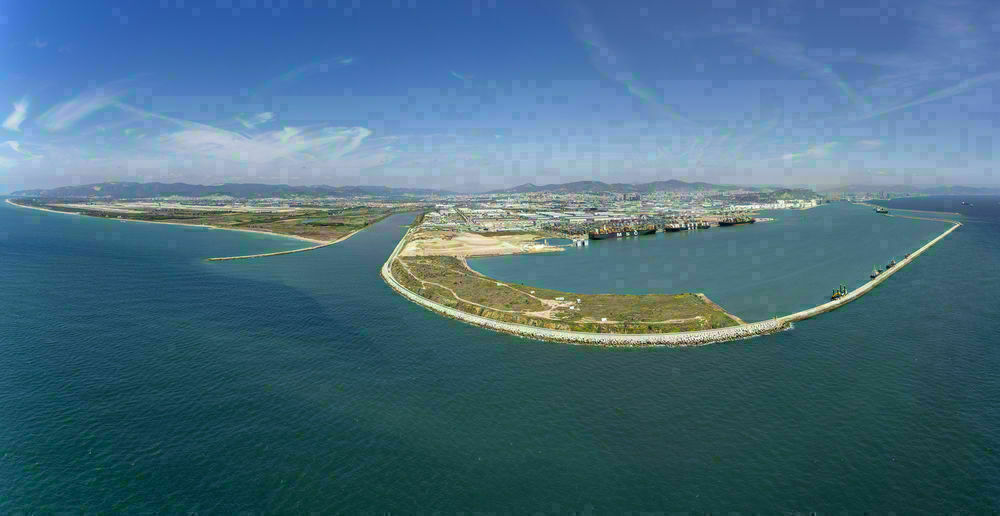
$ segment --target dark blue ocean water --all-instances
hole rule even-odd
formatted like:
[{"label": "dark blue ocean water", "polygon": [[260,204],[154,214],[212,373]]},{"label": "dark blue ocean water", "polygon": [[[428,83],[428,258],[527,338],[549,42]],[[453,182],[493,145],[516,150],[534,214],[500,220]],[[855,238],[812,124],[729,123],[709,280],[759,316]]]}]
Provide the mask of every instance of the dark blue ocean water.
[{"label": "dark blue ocean water", "polygon": [[[394,294],[378,277],[378,269],[413,216],[394,216],[340,244],[312,252],[250,261],[206,262],[202,258],[294,248],[296,241],[230,232],[118,222],[0,208],[0,512],[189,512],[526,511],[803,511],[990,512],[1000,505],[1000,197],[964,212],[965,225],[860,301],[772,336],[689,349],[612,350],[533,341],[497,334],[437,316]],[[732,280],[704,278],[698,263],[687,279],[663,273],[666,264],[688,267],[678,246],[647,260],[647,273],[610,266],[607,282],[628,289],[703,287],[717,302],[746,316],[812,303],[812,283],[828,292],[828,281],[862,281],[874,261],[898,256],[945,225],[929,222],[899,237],[896,222],[885,218],[855,227],[841,222],[854,214],[841,206],[777,216],[799,220],[734,229]],[[834,258],[847,247],[823,244],[822,267],[809,260],[783,260],[784,271],[772,279],[760,250],[761,240],[793,257],[811,228],[830,226],[827,241],[861,239],[877,247],[859,263]],[[536,281],[570,285],[579,271],[566,266],[562,281],[535,267]],[[731,245],[721,231],[701,246],[703,258]]]}]

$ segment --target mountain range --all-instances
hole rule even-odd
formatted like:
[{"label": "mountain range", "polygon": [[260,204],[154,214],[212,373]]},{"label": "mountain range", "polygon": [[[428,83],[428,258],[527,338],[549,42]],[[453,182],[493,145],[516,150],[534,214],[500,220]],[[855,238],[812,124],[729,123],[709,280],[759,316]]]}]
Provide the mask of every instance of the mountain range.
[{"label": "mountain range", "polygon": [[[127,199],[165,197],[214,197],[251,198],[311,198],[369,196],[392,197],[443,195],[453,195],[451,191],[419,188],[396,188],[380,186],[297,186],[243,183],[230,183],[219,185],[198,185],[182,183],[169,183],[108,182],[95,184],[59,187],[50,189],[35,189],[12,192],[13,196],[64,198],[88,198]],[[686,182],[678,180],[668,180],[637,184],[616,183],[610,184],[598,181],[585,181],[537,186],[529,183],[511,188],[486,192],[490,194],[547,192],[556,193],[646,193],[660,191],[673,191],[680,192],[703,191],[758,190],[758,188],[709,184],[702,182]]]},{"label": "mountain range", "polygon": [[[455,195],[451,191],[423,188],[397,188],[381,186],[299,186],[245,183],[230,183],[218,185],[202,185],[179,183],[106,182],[95,184],[59,187],[50,189],[32,189],[13,192],[11,196],[65,198],[133,199],[163,197],[227,197],[244,199],[265,198],[341,198],[367,196],[393,198]],[[514,187],[484,192],[488,194],[548,193],[619,193],[726,191],[769,192],[778,197],[807,198],[806,193],[815,194],[809,189],[789,189],[772,186],[760,186],[756,187],[712,184],[704,182],[688,182],[672,179],[638,184],[620,183],[606,183],[599,181],[581,181],[558,184],[535,185],[527,183]],[[953,186],[920,187],[909,185],[869,185],[855,184],[820,188],[821,193],[849,193],[882,192],[898,194],[955,195],[986,194],[1000,193],[1000,188]]]},{"label": "mountain range", "polygon": [[598,181],[580,181],[560,184],[536,185],[528,183],[510,188],[486,192],[491,194],[518,193],[645,193],[662,191],[677,192],[706,191],[757,190],[759,188],[752,187],[725,185],[718,185],[702,182],[685,182],[680,180],[672,179],[670,180],[635,184],[621,183],[606,183]]},{"label": "mountain range", "polygon": [[230,183],[219,185],[197,185],[182,183],[165,183],[109,182],[104,183],[43,189],[25,190],[14,192],[10,195],[19,196],[65,198],[94,198],[127,199],[163,197],[228,197],[244,199],[261,198],[308,198],[368,196],[389,197],[449,195],[453,192],[418,188],[393,188],[381,186],[345,186],[335,187],[323,185],[311,186],[299,186],[241,183]]}]

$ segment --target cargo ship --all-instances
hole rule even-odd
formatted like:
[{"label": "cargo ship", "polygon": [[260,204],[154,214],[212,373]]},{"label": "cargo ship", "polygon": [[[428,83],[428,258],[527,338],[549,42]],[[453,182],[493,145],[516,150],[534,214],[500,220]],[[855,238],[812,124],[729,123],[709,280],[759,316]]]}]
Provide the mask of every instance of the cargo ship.
[{"label": "cargo ship", "polygon": [[841,298],[847,295],[847,291],[846,286],[842,284],[838,289],[834,289],[831,295],[831,300],[836,300]]},{"label": "cargo ship", "polygon": [[688,229],[687,225],[682,223],[676,222],[664,225],[663,230],[665,232],[674,232],[683,231]]},{"label": "cargo ship", "polygon": [[630,226],[614,227],[604,226],[594,231],[588,233],[589,239],[593,240],[597,240],[613,238],[619,238],[652,234],[656,234],[656,226],[649,225],[644,227],[634,228]]},{"label": "cargo ship", "polygon": [[722,226],[730,226],[744,224],[752,224],[757,220],[751,217],[741,216],[737,216],[735,217],[727,217],[720,220],[719,225]]},{"label": "cargo ship", "polygon": [[874,209],[876,213],[881,214],[888,214],[889,212],[887,208],[879,206],[876,206],[875,209]]}]

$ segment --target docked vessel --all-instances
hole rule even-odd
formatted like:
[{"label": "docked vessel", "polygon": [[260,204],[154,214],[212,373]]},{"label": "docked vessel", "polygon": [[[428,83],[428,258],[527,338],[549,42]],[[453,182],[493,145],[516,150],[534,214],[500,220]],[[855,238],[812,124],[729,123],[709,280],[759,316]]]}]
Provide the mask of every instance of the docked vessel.
[{"label": "docked vessel", "polygon": [[752,224],[757,220],[753,218],[745,216],[736,216],[734,217],[727,217],[722,219],[719,223],[720,226],[730,226],[744,224]]},{"label": "docked vessel", "polygon": [[665,232],[676,232],[686,230],[689,228],[684,224],[674,222],[676,223],[672,223],[664,225],[663,230]]},{"label": "docked vessel", "polygon": [[833,290],[831,296],[831,300],[836,300],[844,297],[847,293],[846,285],[841,284],[839,288]]},{"label": "docked vessel", "polygon": [[882,271],[876,267],[878,266],[874,267],[873,266],[873,270],[870,276],[871,279],[875,279],[881,272]]},{"label": "docked vessel", "polygon": [[890,267],[891,268],[896,265],[896,262],[893,258],[886,266],[887,271]]},{"label": "docked vessel", "polygon": [[596,240],[654,234],[656,231],[656,227],[652,225],[639,227],[626,226],[614,227],[604,226],[594,231],[588,233],[589,239]]},{"label": "docked vessel", "polygon": [[887,208],[879,206],[876,206],[874,210],[876,213],[881,214],[888,214],[889,212]]}]

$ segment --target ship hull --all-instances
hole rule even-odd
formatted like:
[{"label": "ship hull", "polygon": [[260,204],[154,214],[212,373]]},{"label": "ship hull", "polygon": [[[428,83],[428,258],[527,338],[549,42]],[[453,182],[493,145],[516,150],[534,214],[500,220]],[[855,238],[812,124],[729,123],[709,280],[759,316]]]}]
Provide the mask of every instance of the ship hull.
[{"label": "ship hull", "polygon": [[620,238],[653,234],[655,234],[656,230],[655,228],[653,229],[647,229],[607,233],[589,233],[588,236],[590,240],[598,240]]},{"label": "ship hull", "polygon": [[719,225],[724,227],[727,226],[732,226],[746,224],[752,224],[755,222],[753,221],[748,221],[744,222],[719,222]]}]

